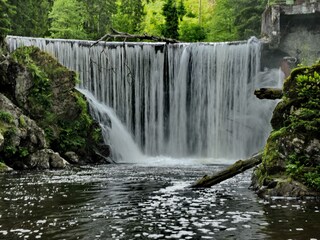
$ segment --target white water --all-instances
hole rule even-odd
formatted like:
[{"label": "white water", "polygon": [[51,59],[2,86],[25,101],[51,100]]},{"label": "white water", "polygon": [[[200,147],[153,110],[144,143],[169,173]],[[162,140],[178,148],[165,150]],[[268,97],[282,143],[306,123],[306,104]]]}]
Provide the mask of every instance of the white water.
[{"label": "white water", "polygon": [[[103,131],[103,133],[105,144],[110,144],[112,148],[112,154],[118,154],[118,156],[114,156],[118,162],[133,163],[140,162],[144,157],[139,148],[135,143],[132,138],[125,126],[121,122],[111,108],[101,103],[87,90],[77,88],[87,99],[89,106],[90,112],[94,119],[98,121]],[[111,122],[110,124],[109,119]]]},{"label": "white water", "polygon": [[[101,43],[91,47],[92,42],[80,41],[9,37],[8,42],[11,51],[22,45],[35,45],[57,57],[62,64],[80,73],[81,82],[78,87],[89,90],[98,101],[112,108],[133,136],[135,141],[145,154],[156,156],[163,155],[174,157],[211,158],[219,158],[238,159],[252,154],[262,148],[270,130],[269,122],[274,104],[270,101],[259,101],[253,96],[254,89],[260,85],[269,85],[264,82],[258,83],[257,78],[260,66],[260,43],[256,41],[233,43],[191,44],[182,44],[166,45],[162,43]],[[122,146],[120,142],[112,148],[118,148],[122,154],[131,154],[128,146]],[[128,138],[126,134],[117,130],[113,134]]]}]

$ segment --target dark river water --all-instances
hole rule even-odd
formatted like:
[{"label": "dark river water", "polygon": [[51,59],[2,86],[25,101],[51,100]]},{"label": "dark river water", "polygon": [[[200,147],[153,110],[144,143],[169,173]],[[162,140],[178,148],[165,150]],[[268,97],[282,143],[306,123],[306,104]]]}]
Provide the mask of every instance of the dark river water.
[{"label": "dark river water", "polygon": [[206,174],[222,169],[223,165],[196,165],[192,164],[163,166],[122,165],[106,165],[80,168],[75,170],[36,172],[17,172],[0,174],[0,239],[47,239],[51,240],[76,239],[219,239],[320,239],[320,204],[315,200],[293,200],[273,199],[268,201],[259,199],[252,191],[248,190],[250,183],[250,170],[209,189],[193,190],[185,187],[198,178]]}]

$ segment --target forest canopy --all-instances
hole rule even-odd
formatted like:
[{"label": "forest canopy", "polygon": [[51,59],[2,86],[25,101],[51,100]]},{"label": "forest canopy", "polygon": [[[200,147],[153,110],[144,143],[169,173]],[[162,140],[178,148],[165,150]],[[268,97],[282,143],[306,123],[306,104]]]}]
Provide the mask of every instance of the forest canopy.
[{"label": "forest canopy", "polygon": [[188,42],[199,41],[220,41],[243,40],[255,36],[259,37],[260,33],[261,15],[267,4],[268,0],[0,0],[0,20],[1,24],[0,33],[3,36],[7,34],[22,36],[43,37],[97,40],[113,28],[119,31],[134,34],[145,34],[173,38]]}]

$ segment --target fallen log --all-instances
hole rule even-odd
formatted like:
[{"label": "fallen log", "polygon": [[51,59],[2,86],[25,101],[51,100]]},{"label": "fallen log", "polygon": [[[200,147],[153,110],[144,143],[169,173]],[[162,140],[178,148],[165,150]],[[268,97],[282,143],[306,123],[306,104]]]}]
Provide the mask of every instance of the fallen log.
[{"label": "fallen log", "polygon": [[106,41],[109,39],[123,39],[125,42],[128,38],[129,39],[150,40],[153,41],[171,43],[179,43],[179,41],[175,39],[161,37],[150,35],[143,34],[141,35],[125,33],[126,32],[120,32],[112,28],[111,29],[111,33],[108,33],[106,34],[98,40],[91,44],[91,47],[97,44],[101,41]]},{"label": "fallen log", "polygon": [[194,188],[207,188],[217,184],[223,181],[233,177],[261,163],[262,159],[262,153],[259,153],[246,160],[240,160],[236,162],[232,165],[230,166],[226,169],[214,174],[210,176],[206,175],[205,176],[198,180],[189,187]]},{"label": "fallen log", "polygon": [[260,88],[255,90],[254,93],[255,94],[257,98],[262,99],[270,99],[272,100],[277,99],[281,99],[283,95],[283,93],[282,89],[278,88]]}]

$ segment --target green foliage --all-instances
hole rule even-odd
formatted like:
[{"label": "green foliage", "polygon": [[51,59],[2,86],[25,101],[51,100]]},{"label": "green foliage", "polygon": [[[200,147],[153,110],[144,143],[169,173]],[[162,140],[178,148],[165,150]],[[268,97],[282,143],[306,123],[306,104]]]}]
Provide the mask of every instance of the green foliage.
[{"label": "green foliage", "polygon": [[308,186],[316,190],[320,191],[320,166],[310,168],[309,165],[310,164],[308,158],[305,156],[294,153],[289,156],[287,162],[286,169],[286,173],[294,179],[301,182],[305,183]]},{"label": "green foliage", "polygon": [[4,152],[6,156],[12,156],[16,154],[17,150],[17,149],[16,147],[12,145],[9,145],[4,147]]},{"label": "green foliage", "polygon": [[151,35],[153,35],[160,36],[161,34],[162,25],[164,25],[165,21],[164,17],[161,10],[163,6],[163,1],[150,1],[150,2],[146,4],[145,11],[145,15],[144,20],[141,24],[141,29],[142,27],[143,31]]},{"label": "green foliage", "polygon": [[[276,108],[275,114],[283,114],[283,122],[282,127],[270,134],[265,150],[262,165],[267,168],[266,172],[271,173],[270,169],[279,164],[279,157],[286,160],[285,165],[285,174],[291,178],[308,186],[315,190],[320,191],[320,168],[315,156],[317,149],[309,149],[313,146],[313,142],[319,139],[320,119],[320,64],[309,67],[300,67],[293,70],[290,77],[286,81],[284,85],[284,100],[281,106]],[[259,167],[260,175],[264,172],[264,168]]]},{"label": "green foliage", "polygon": [[156,1],[144,0],[39,0],[0,0],[0,7],[7,9],[8,3],[14,6],[15,11],[2,11],[3,15],[0,19],[0,30],[14,35],[62,38],[83,39],[97,39],[102,36],[112,27],[120,31],[132,33],[146,33],[152,35],[162,35],[166,37],[180,39],[184,41],[227,41],[245,39],[253,35],[258,36],[260,32],[260,18],[263,10],[267,4],[267,0],[194,0],[160,0]]},{"label": "green foliage", "polygon": [[310,134],[315,136],[319,134],[320,124],[320,64],[309,67],[301,67],[293,70],[291,75],[286,81],[284,85],[284,93],[286,98],[290,98],[299,103],[297,108],[289,117],[286,123],[289,127],[291,131],[295,132],[299,131],[306,132]]},{"label": "green foliage", "polygon": [[205,29],[197,23],[193,22],[183,21],[180,26],[180,28],[179,32],[180,38],[179,39],[187,42],[191,42],[204,41],[206,37]]},{"label": "green foliage", "polygon": [[142,22],[144,18],[145,14],[143,1],[141,0],[118,0],[117,3],[117,10],[116,14],[114,14],[112,18],[113,26],[114,28],[124,32],[134,33],[139,32],[141,32],[142,26]]},{"label": "green foliage", "polygon": [[76,0],[55,0],[51,11],[49,15],[51,22],[52,20],[50,29],[51,37],[55,38],[78,39],[84,39],[89,38],[85,30],[84,26],[86,22],[86,17],[88,17],[86,10],[83,4]]},{"label": "green foliage", "polygon": [[12,26],[10,32],[13,35],[26,36],[43,37],[48,35],[49,23],[48,14],[51,9],[53,2],[52,0],[8,0],[9,3],[15,7],[15,13],[11,18]]},{"label": "green foliage", "polygon": [[286,168],[286,172],[289,176],[298,180],[299,179],[302,177],[304,168],[303,164],[301,163],[298,156],[294,153],[290,155],[289,156],[287,160]]},{"label": "green foliage", "polygon": [[16,153],[18,150],[12,143],[12,139],[15,135],[17,131],[17,129],[15,127],[11,126],[6,131],[4,135],[5,140],[6,139],[3,151],[5,156],[10,157],[11,157],[16,154]]},{"label": "green foliage", "polygon": [[15,60],[21,64],[25,65],[30,73],[33,79],[33,85],[31,89],[30,93],[28,97],[30,104],[37,114],[37,115],[41,116],[45,115],[45,113],[50,107],[52,103],[51,102],[52,93],[51,92],[51,82],[46,74],[41,68],[37,62],[33,59],[35,55],[39,53],[39,49],[35,47],[23,47],[18,49],[14,52],[12,56]]},{"label": "green foliage", "polygon": [[306,106],[319,109],[320,107],[320,76],[319,72],[315,71],[310,71],[307,67],[304,74],[301,74],[297,75],[296,80],[297,87],[298,97],[304,99],[308,99],[308,102],[304,104]]},{"label": "green foliage", "polygon": [[77,103],[81,110],[81,112],[78,118],[74,120],[60,120],[58,123],[59,127],[61,128],[59,136],[59,148],[63,151],[75,151],[81,149],[85,149],[86,144],[86,140],[88,136],[88,131],[93,123],[92,119],[88,113],[86,100],[79,94],[75,94],[76,99]]},{"label": "green foliage", "polygon": [[166,0],[165,4],[163,6],[162,11],[163,15],[165,18],[165,23],[162,27],[162,35],[166,37],[174,39],[178,39],[179,35],[178,31],[179,19],[178,11],[175,0]]},{"label": "green foliage", "polygon": [[84,24],[83,28],[86,34],[88,39],[98,39],[102,36],[109,30],[112,25],[112,15],[116,13],[116,0],[77,0],[84,8]]},{"label": "green foliage", "polygon": [[238,0],[236,1],[234,0],[233,3],[235,7],[235,21],[234,23],[236,27],[236,30],[238,37],[239,40],[244,40],[250,38],[251,36],[255,36],[259,37],[260,36],[261,26],[261,17],[267,3],[267,1],[265,0]]},{"label": "green foliage", "polygon": [[297,132],[299,131],[312,133],[312,132],[316,133],[319,131],[320,127],[320,111],[318,110],[305,108],[301,108],[295,112],[289,117],[290,123],[289,127],[293,132]]},{"label": "green foliage", "polygon": [[9,4],[7,0],[0,0],[0,40],[6,36],[10,31],[11,24],[11,20],[10,16],[14,14],[14,10],[12,6]]},{"label": "green foliage", "polygon": [[227,41],[234,40],[247,39],[251,36],[260,36],[260,31],[261,15],[266,5],[267,0],[216,0],[216,6],[214,10],[214,14],[212,18],[208,24],[209,29],[208,30],[207,40],[212,41]]},{"label": "green foliage", "polygon": [[28,156],[30,154],[27,148],[25,147],[19,147],[18,150],[19,157],[23,158]]},{"label": "green foliage", "polygon": [[304,174],[304,177],[307,185],[314,189],[318,191],[320,191],[320,168],[318,167],[316,172],[309,172]]},{"label": "green foliage", "polygon": [[9,124],[13,123],[14,118],[13,117],[11,113],[5,111],[1,111],[0,109],[0,121],[2,121]]}]

